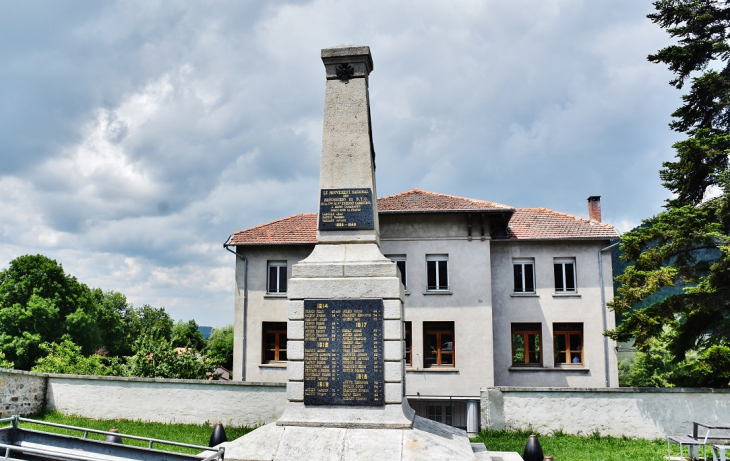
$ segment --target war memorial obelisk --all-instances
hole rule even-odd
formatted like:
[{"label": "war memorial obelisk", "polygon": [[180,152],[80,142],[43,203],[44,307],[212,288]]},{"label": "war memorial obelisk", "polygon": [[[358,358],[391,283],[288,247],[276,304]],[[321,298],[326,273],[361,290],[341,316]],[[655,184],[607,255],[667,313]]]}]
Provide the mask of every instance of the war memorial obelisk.
[{"label": "war memorial obelisk", "polygon": [[321,162],[317,244],[309,257],[294,265],[288,287],[287,406],[278,420],[226,445],[226,460],[441,460],[489,460],[486,450],[476,454],[464,431],[415,416],[405,397],[403,306],[404,294],[396,264],[380,253],[374,153],[371,130],[368,84],[373,62],[368,46],[344,45],[321,50],[326,72],[326,87]]}]

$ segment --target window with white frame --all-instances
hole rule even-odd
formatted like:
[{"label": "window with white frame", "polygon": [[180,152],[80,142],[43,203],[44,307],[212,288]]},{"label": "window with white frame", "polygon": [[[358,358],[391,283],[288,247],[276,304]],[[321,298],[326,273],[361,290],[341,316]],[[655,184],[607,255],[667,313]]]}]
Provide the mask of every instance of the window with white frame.
[{"label": "window with white frame", "polygon": [[555,287],[555,293],[573,293],[577,292],[576,275],[576,269],[575,258],[554,258],[554,265]]},{"label": "window with white frame", "polygon": [[426,255],[427,277],[427,291],[449,291],[448,263],[448,255]]},{"label": "window with white frame", "polygon": [[534,262],[534,258],[521,258],[519,259],[513,259],[513,267],[514,289],[514,293],[535,293],[535,283]]},{"label": "window with white frame", "polygon": [[287,291],[287,261],[268,261],[267,293],[272,294],[285,294]]},{"label": "window with white frame", "polygon": [[406,255],[385,255],[394,262],[395,262],[397,266],[400,271],[401,277],[401,281],[405,289],[407,289],[407,282],[406,267],[407,269],[406,260]]}]

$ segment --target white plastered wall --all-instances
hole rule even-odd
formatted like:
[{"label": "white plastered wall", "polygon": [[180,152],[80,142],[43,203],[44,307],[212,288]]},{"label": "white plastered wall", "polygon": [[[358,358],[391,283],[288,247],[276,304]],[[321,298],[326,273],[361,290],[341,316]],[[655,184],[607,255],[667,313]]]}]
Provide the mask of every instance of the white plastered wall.
[{"label": "white plastered wall", "polygon": [[[605,369],[602,306],[599,277],[598,254],[600,249],[608,246],[609,241],[493,241],[492,246],[492,275],[493,285],[495,386],[606,387]],[[511,323],[542,323],[543,366],[539,368],[512,367]],[[579,367],[573,366],[562,367],[554,365],[552,337],[553,323],[583,323],[584,365]],[[577,292],[574,296],[560,296],[555,294],[553,267],[553,258],[576,258]],[[514,258],[534,258],[536,291],[534,295],[514,295],[512,262]],[[613,290],[610,252],[606,250],[603,254],[604,278],[606,301],[613,299]],[[608,340],[610,386],[618,386],[618,374],[614,341]],[[616,316],[609,310],[607,317],[607,329],[614,329]]]}]

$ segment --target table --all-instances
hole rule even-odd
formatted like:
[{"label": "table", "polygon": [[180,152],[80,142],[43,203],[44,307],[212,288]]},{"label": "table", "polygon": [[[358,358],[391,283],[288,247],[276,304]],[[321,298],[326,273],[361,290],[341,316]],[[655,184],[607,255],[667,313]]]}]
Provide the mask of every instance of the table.
[{"label": "table", "polygon": [[710,436],[712,430],[730,430],[730,423],[724,422],[709,422],[693,421],[693,431],[692,435],[695,439],[699,440],[698,435],[700,426],[706,428],[706,432],[703,438],[705,445],[709,439],[713,439],[730,440],[730,433],[725,437]]}]

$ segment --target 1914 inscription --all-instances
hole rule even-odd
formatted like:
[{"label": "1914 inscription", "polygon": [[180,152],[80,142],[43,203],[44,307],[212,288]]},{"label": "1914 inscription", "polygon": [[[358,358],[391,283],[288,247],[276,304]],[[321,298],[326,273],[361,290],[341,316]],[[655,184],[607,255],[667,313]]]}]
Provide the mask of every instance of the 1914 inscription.
[{"label": "1914 inscription", "polygon": [[314,405],[367,405],[371,406],[384,405],[383,346],[383,301],[379,299],[332,299],[328,300],[304,300],[304,403]]},{"label": "1914 inscription", "polygon": [[374,229],[374,219],[372,197],[372,190],[368,188],[360,188],[358,189],[322,189],[319,208],[319,229],[334,230]]}]

